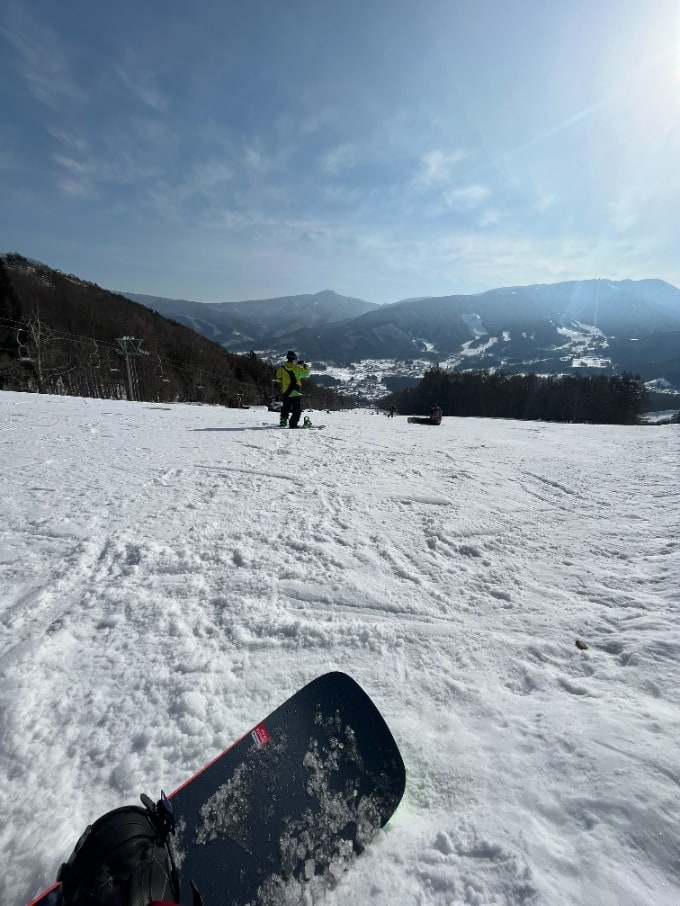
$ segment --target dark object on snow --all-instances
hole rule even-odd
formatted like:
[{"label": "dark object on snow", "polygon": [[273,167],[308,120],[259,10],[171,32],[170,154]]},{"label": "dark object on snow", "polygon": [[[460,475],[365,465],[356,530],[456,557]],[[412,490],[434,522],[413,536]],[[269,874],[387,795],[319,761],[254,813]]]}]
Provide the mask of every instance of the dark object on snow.
[{"label": "dark object on snow", "polygon": [[586,650],[589,648],[588,644],[584,641],[580,639],[576,639],[575,642],[576,647],[580,650]]},{"label": "dark object on snow", "polygon": [[412,416],[407,418],[407,423],[430,425],[440,425],[442,420],[443,413],[441,407],[433,403],[429,417],[424,417]]},{"label": "dark object on snow", "polygon": [[168,842],[169,836],[175,832],[174,814],[168,799],[163,795],[155,805],[146,795],[141,797],[145,807],[131,806],[119,808],[104,815],[85,830],[68,861],[61,866],[58,876],[61,886],[59,902],[65,906],[143,906],[155,900],[179,903],[179,879]]}]

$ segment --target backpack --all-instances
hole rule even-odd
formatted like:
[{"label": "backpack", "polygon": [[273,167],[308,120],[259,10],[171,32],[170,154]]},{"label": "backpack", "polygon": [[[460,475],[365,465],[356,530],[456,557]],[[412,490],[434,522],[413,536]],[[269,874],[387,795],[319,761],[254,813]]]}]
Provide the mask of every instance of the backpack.
[{"label": "backpack", "polygon": [[284,364],[283,369],[289,376],[289,383],[285,391],[281,395],[286,398],[290,397],[295,392],[300,393],[301,387],[295,369],[286,368]]},{"label": "backpack", "polygon": [[144,807],[126,806],[107,813],[85,829],[68,861],[61,866],[57,878],[61,883],[62,906],[146,906],[153,901],[179,902],[179,879],[169,843],[169,835],[175,832],[175,821],[170,802],[162,792],[161,798],[155,805],[147,795],[140,796]]}]

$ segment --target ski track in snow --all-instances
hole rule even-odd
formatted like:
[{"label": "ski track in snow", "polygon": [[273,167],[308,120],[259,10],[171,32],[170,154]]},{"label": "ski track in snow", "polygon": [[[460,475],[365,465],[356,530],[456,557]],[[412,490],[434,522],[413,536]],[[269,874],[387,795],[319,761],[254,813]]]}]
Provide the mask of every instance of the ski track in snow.
[{"label": "ski track in snow", "polygon": [[333,904],[593,904],[609,906],[680,903],[680,705],[680,491],[678,485],[680,434],[676,426],[630,428],[447,418],[437,431],[363,412],[312,414],[324,432],[262,431],[263,412],[0,393],[0,441],[3,517],[0,527],[0,800],[1,904],[19,906],[49,883],[86,825],[105,810],[176,786],[314,676],[336,668],[350,673],[375,699],[403,751],[408,777],[405,799],[391,822],[324,903]]}]

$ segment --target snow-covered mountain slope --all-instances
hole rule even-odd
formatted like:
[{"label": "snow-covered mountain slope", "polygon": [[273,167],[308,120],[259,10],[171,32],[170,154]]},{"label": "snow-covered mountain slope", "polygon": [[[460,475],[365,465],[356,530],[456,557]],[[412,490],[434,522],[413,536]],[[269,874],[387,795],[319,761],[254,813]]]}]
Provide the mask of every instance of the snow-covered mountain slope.
[{"label": "snow-covered mountain slope", "polygon": [[[503,369],[506,373],[533,372],[542,374],[587,373],[615,374],[630,370],[648,380],[665,378],[680,389],[680,289],[659,280],[585,280],[551,284],[499,288],[479,294],[410,299],[390,305],[376,306],[326,293],[263,302],[204,305],[132,296],[238,352],[256,351],[265,358],[278,359],[289,347],[300,351],[306,359],[336,370],[373,361],[393,362],[392,374],[402,377],[412,374],[411,362],[422,360],[427,368],[435,362],[456,369]],[[352,393],[355,387],[343,386],[342,391]]]},{"label": "snow-covered mountain slope", "polygon": [[0,903],[19,906],[50,881],[87,823],[109,808],[174,787],[305,682],[331,668],[350,672],[375,699],[402,749],[408,772],[406,797],[391,822],[324,903],[329,906],[491,904],[510,906],[674,906],[678,903],[680,688],[679,427],[611,427],[446,419],[440,428],[426,428],[364,411],[310,414],[325,430],[292,432],[272,427],[276,413],[182,405],[169,406],[0,392],[0,452],[3,514],[0,537]]}]

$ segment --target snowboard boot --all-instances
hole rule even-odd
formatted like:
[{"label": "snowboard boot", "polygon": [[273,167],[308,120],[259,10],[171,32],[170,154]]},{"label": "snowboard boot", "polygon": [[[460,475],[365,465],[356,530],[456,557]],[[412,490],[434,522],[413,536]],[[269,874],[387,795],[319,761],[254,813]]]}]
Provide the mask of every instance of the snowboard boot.
[{"label": "snowboard boot", "polygon": [[280,418],[279,426],[283,428],[287,427],[288,425],[288,417],[286,416],[281,415]]}]

